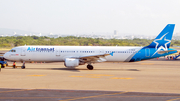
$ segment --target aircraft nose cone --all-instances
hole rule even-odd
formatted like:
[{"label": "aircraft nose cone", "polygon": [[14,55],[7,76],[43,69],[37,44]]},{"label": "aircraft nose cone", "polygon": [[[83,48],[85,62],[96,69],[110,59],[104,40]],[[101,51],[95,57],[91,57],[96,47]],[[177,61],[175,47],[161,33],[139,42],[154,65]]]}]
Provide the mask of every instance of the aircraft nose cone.
[{"label": "aircraft nose cone", "polygon": [[6,52],[3,56],[5,59],[8,59],[8,56]]}]

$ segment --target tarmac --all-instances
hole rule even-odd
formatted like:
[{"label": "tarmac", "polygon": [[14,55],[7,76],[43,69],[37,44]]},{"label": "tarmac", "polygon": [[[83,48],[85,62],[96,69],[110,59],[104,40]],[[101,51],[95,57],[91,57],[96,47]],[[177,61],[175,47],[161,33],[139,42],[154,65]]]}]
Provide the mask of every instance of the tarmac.
[{"label": "tarmac", "polygon": [[[164,57],[159,59],[154,59],[143,61],[138,62],[134,62],[104,63],[99,63],[93,64],[95,70],[87,70],[86,65],[82,65],[74,69],[70,68],[66,68],[62,62],[52,63],[26,63],[26,69],[22,69],[19,67],[14,69],[11,67],[2,68],[0,75],[0,101],[13,101],[26,100],[51,101],[77,101],[81,100],[90,101],[94,100],[103,101],[110,101],[108,100],[117,101],[144,101],[142,100],[151,101],[180,101],[180,60],[166,60]],[[18,67],[22,65],[22,63],[17,63]],[[13,65],[9,61],[9,66]]]}]

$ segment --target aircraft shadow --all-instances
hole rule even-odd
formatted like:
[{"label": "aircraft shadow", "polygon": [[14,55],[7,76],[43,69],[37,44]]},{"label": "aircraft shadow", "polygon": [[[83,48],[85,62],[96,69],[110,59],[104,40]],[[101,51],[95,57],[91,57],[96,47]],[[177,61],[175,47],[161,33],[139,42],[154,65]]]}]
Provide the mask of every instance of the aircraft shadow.
[{"label": "aircraft shadow", "polygon": [[[79,69],[73,68],[25,68],[27,69],[31,69],[44,70],[62,70],[76,72],[80,72]],[[83,69],[86,70],[88,69]]]},{"label": "aircraft shadow", "polygon": [[27,69],[31,69],[44,70],[62,70],[75,72],[79,72],[83,70],[86,71],[95,71],[99,70],[104,71],[141,71],[137,69],[97,69],[89,70],[85,68],[85,69],[71,68],[25,68]]}]

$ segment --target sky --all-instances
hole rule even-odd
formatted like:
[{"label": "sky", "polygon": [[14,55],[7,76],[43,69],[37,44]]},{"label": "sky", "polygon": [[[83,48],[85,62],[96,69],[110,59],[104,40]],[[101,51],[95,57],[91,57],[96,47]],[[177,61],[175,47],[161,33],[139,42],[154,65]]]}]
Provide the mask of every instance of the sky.
[{"label": "sky", "polygon": [[114,30],[117,30],[119,35],[126,34],[130,33],[136,35],[158,35],[164,27],[168,24],[176,24],[175,28],[174,33],[180,33],[180,0],[0,0],[0,28],[16,29],[35,32],[42,33],[50,33],[67,35],[70,34],[74,35],[75,34],[91,34],[102,33],[104,34],[109,33],[113,34]]}]

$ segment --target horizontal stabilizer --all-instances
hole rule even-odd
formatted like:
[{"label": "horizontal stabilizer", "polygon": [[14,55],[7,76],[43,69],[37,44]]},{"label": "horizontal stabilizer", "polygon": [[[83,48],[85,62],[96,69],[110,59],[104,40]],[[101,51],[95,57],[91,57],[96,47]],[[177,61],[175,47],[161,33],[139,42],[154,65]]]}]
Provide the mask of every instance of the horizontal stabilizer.
[{"label": "horizontal stabilizer", "polygon": [[169,50],[165,51],[160,51],[157,53],[162,54],[170,52],[177,51],[175,50]]}]

